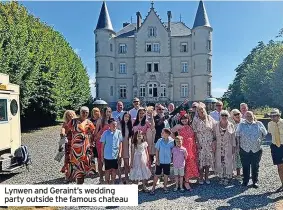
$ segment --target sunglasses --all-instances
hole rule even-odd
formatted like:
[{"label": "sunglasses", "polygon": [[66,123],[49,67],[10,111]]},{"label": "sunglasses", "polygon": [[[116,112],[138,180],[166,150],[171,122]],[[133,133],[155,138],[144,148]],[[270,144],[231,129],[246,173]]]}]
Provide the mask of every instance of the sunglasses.
[{"label": "sunglasses", "polygon": [[140,101],[133,101],[133,103],[138,103]]},{"label": "sunglasses", "polygon": [[241,113],[238,113],[234,114],[234,116],[239,116],[240,114]]},{"label": "sunglasses", "polygon": [[194,108],[198,108],[195,106],[191,107]]},{"label": "sunglasses", "polygon": [[228,117],[228,115],[221,115],[221,117]]},{"label": "sunglasses", "polygon": [[165,109],[159,109],[161,108],[157,109],[157,110],[161,111],[162,110],[163,111]]}]

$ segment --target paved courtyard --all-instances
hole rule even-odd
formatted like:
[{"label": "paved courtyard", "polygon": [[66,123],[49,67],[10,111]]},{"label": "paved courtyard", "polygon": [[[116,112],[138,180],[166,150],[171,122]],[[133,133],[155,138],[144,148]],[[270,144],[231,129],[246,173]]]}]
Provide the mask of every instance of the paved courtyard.
[{"label": "paved courtyard", "polygon": [[[239,181],[233,181],[230,186],[225,187],[218,184],[216,178],[212,177],[212,181],[211,185],[206,185],[200,186],[193,184],[193,192],[173,193],[173,185],[169,194],[164,194],[163,191],[158,189],[155,196],[151,196],[141,192],[139,195],[139,206],[131,208],[127,207],[115,208],[116,209],[178,209],[215,209],[219,210],[240,209],[283,209],[283,193],[275,193],[276,189],[280,186],[276,167],[273,166],[268,145],[263,145],[264,150],[260,170],[260,189],[246,188],[241,187]],[[33,162],[28,173],[24,168],[11,174],[0,174],[0,184],[61,184],[63,180],[63,175],[60,171],[62,164],[54,161],[54,157],[57,151],[60,126],[53,126],[22,134],[23,143],[29,146]],[[85,183],[94,184],[98,184],[98,178],[92,179],[87,178]],[[65,209],[106,209],[95,207],[82,208],[76,207],[65,207]]]}]

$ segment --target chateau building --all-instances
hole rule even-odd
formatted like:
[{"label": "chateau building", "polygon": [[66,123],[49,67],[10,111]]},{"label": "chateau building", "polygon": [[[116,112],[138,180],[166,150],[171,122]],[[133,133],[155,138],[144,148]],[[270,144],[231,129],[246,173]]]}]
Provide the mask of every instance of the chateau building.
[{"label": "chateau building", "polygon": [[97,98],[101,98],[106,101],[112,106],[119,100],[126,102],[131,102],[134,97],[139,97],[144,103],[169,102],[173,102],[178,105],[186,99],[190,101],[202,101],[211,95],[212,49],[212,28],[209,22],[204,3],[200,0],[192,29],[182,22],[173,22],[171,11],[167,11],[167,22],[162,22],[154,8],[153,2],[147,15],[143,20],[140,12],[136,12],[136,23],[123,23],[122,29],[117,32],[114,31],[105,1],[104,0],[100,13],[97,25],[94,32],[95,38],[96,90]]}]

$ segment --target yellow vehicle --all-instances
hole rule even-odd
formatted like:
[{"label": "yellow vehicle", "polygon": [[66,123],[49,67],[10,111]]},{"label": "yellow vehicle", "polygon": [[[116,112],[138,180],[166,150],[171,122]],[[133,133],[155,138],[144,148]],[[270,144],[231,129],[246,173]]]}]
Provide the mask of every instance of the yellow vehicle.
[{"label": "yellow vehicle", "polygon": [[19,93],[19,86],[9,82],[9,76],[5,74],[0,74],[0,172],[9,172],[21,167],[16,160],[14,156],[14,152],[21,146],[21,137],[20,116]]}]

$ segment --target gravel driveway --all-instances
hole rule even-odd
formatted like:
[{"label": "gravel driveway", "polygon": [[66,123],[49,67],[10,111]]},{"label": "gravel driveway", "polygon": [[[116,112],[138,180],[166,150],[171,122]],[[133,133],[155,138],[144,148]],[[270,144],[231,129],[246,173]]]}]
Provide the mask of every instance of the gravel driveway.
[{"label": "gravel driveway", "polygon": [[[155,197],[148,194],[140,193],[139,198],[139,206],[134,208],[125,207],[116,209],[196,209],[215,209],[219,210],[230,209],[283,209],[283,193],[275,193],[274,191],[281,185],[277,173],[277,168],[272,164],[269,147],[265,145],[260,168],[260,189],[244,188],[240,186],[239,182],[235,181],[226,187],[218,185],[217,180],[213,177],[211,185],[206,185],[200,186],[193,184],[193,192],[175,193],[171,190],[169,194],[164,194],[162,190],[157,190]],[[61,184],[63,180],[63,174],[59,172],[62,165],[53,160],[57,151],[58,137],[60,126],[54,126],[22,134],[23,143],[29,146],[33,162],[28,173],[24,168],[11,174],[0,174],[0,184]],[[96,207],[83,208],[73,207],[65,207],[65,209],[104,209]],[[86,179],[86,183],[93,184],[98,183],[98,178],[94,179]]]}]

